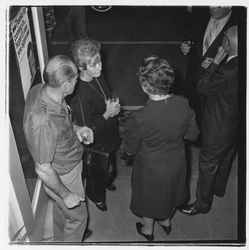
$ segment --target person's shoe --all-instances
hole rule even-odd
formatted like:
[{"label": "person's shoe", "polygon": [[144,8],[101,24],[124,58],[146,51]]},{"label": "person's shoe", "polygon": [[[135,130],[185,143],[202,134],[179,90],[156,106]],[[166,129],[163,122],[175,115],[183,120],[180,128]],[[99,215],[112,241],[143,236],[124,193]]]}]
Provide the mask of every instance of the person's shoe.
[{"label": "person's shoe", "polygon": [[224,196],[225,192],[225,188],[224,190],[214,190],[214,194],[218,197],[220,197],[220,198]]},{"label": "person's shoe", "polygon": [[198,208],[196,204],[196,202],[182,206],[178,208],[178,211],[186,215],[187,215],[191,216],[196,215],[200,213],[206,213],[209,211],[204,211]]},{"label": "person's shoe", "polygon": [[107,206],[105,202],[101,202],[103,203],[95,203],[95,204],[98,209],[102,211],[106,211],[107,210]]},{"label": "person's shoe", "polygon": [[172,228],[171,225],[167,226],[161,225],[163,224],[158,223],[163,229],[166,233],[167,235],[167,237],[170,233]]},{"label": "person's shoe", "polygon": [[109,191],[116,191],[117,189],[115,185],[113,184],[110,185],[106,187]]},{"label": "person's shoe", "polygon": [[152,233],[152,235],[149,235],[142,233],[143,224],[139,222],[137,222],[136,225],[137,232],[141,235],[146,238],[146,240],[150,242],[153,241],[154,237]]},{"label": "person's shoe", "polygon": [[87,239],[92,235],[92,230],[88,229],[86,229],[84,233],[84,235],[82,241],[83,242]]}]

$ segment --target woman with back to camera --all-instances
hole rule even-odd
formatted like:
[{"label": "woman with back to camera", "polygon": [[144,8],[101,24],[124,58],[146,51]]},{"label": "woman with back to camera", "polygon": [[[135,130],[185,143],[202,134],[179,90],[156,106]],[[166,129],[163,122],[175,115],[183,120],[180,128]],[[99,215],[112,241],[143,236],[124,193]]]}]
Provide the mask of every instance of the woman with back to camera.
[{"label": "woman with back to camera", "polygon": [[77,125],[83,124],[81,108],[82,107],[86,124],[93,129],[95,138],[94,145],[103,148],[106,152],[110,153],[110,169],[112,169],[108,180],[98,180],[87,177],[86,180],[86,193],[89,199],[93,201],[96,204],[97,208],[103,211],[107,210],[106,199],[106,188],[111,191],[117,190],[113,183],[116,174],[115,163],[115,155],[120,143],[120,140],[118,128],[118,121],[117,116],[120,110],[120,106],[118,98],[114,101],[110,100],[111,92],[101,72],[102,70],[102,65],[100,53],[100,43],[94,40],[88,39],[81,39],[72,43],[71,49],[73,57],[79,71],[79,77],[77,85],[69,103],[73,113],[73,116]]},{"label": "woman with back to camera", "polygon": [[124,142],[125,151],[129,155],[135,155],[132,177],[132,194],[130,207],[133,213],[143,218],[143,224],[137,221],[136,226],[137,232],[149,241],[153,241],[154,237],[153,232],[155,220],[163,228],[167,235],[171,232],[171,219],[176,207],[182,204],[186,201],[188,194],[188,189],[186,185],[186,164],[184,138],[192,140],[196,139],[199,133],[193,110],[189,107],[188,102],[185,98],[172,94],[168,94],[175,78],[175,73],[167,60],[152,56],[144,60],[137,74],[139,81],[144,92],[148,95],[149,99],[146,105],[141,109],[134,112],[131,117],[130,128],[127,133]]}]

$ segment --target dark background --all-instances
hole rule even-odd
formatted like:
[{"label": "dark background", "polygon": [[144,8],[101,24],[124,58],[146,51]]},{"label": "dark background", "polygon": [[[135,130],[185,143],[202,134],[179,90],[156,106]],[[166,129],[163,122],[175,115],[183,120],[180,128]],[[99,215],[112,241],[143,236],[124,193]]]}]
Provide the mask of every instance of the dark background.
[{"label": "dark background", "polygon": [[[177,75],[173,92],[180,93],[184,84],[184,79],[187,61],[186,57],[180,52],[180,43],[184,34],[188,21],[188,14],[185,7],[153,6],[113,6],[109,11],[102,13],[93,10],[90,5],[86,7],[88,36],[101,42],[102,49],[103,71],[112,90],[116,92],[120,99],[122,105],[144,105],[147,98],[143,92],[137,81],[136,73],[143,59],[148,56],[155,55],[162,57],[168,60],[174,68]],[[69,53],[69,46],[65,44],[67,40],[63,26],[63,23],[59,23],[55,31],[52,44],[52,54]]]}]

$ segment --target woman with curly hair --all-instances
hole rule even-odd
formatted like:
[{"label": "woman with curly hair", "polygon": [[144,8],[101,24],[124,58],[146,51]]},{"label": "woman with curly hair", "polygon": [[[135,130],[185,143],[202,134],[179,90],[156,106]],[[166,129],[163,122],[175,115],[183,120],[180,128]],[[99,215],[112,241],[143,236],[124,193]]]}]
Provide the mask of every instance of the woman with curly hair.
[{"label": "woman with curly hair", "polygon": [[94,131],[94,147],[102,149],[109,154],[109,172],[108,176],[103,176],[99,179],[97,179],[86,175],[86,194],[91,201],[95,203],[96,207],[102,211],[107,211],[106,196],[106,190],[115,191],[116,187],[113,183],[116,176],[116,153],[120,144],[120,139],[118,127],[118,114],[120,110],[120,105],[117,97],[115,101],[111,99],[112,93],[108,86],[103,73],[102,72],[102,64],[100,52],[101,45],[98,41],[87,38],[74,41],[71,46],[72,55],[75,63],[77,65],[79,72],[79,77],[75,91],[68,102],[72,110],[73,116],[77,125],[84,124],[82,112],[84,112],[85,123]]},{"label": "woman with curly hair", "polygon": [[168,235],[171,230],[171,219],[176,207],[184,203],[188,197],[188,189],[186,183],[186,160],[185,153],[184,138],[195,140],[199,133],[195,120],[195,115],[185,98],[169,93],[175,78],[175,73],[167,60],[152,56],[144,60],[137,74],[141,86],[144,92],[148,95],[149,99],[146,105],[132,114],[130,128],[126,135],[124,142],[125,149],[128,155],[135,155],[132,177],[132,194],[130,207],[133,213],[143,218],[143,224],[137,221],[136,226],[137,232],[149,241],[153,241],[154,237],[153,233],[154,223],[156,220]]}]

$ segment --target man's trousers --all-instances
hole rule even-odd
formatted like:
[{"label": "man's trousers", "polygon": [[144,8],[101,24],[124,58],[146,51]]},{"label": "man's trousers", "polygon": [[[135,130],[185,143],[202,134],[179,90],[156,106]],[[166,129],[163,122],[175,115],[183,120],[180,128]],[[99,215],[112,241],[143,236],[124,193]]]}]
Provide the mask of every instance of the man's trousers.
[{"label": "man's trousers", "polygon": [[[46,191],[50,197],[54,200],[53,207],[53,223],[54,235],[55,241],[70,242],[82,242],[83,235],[87,225],[88,215],[86,204],[85,202],[81,202],[79,206],[69,209],[67,208],[61,198],[60,198],[55,194],[46,188]],[[64,185],[72,192],[77,194],[83,198],[85,198],[85,193],[83,185],[81,176],[82,172],[82,160],[75,168],[74,166],[73,170],[69,173],[61,176],[59,176]]]},{"label": "man's trousers", "polygon": [[211,207],[214,195],[221,197],[225,194],[225,190],[227,181],[233,160],[237,150],[237,146],[236,142],[231,143],[227,144],[220,142],[222,143],[213,144],[203,141],[202,144],[199,159],[199,175],[197,183],[197,207],[203,212],[208,212]]}]

